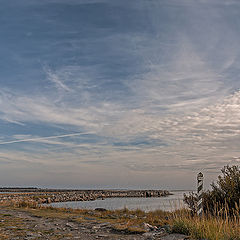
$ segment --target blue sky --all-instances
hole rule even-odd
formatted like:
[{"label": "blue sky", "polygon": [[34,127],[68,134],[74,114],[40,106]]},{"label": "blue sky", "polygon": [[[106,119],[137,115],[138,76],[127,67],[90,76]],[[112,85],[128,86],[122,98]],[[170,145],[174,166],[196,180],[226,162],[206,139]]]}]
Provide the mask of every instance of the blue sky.
[{"label": "blue sky", "polygon": [[103,188],[194,188],[197,171],[204,171],[206,178],[206,186],[215,179],[221,167],[227,164],[240,164],[240,79],[240,51],[239,47],[240,33],[240,2],[232,0],[134,0],[130,1],[100,0],[10,0],[1,2],[0,15],[0,75],[0,182],[2,186],[21,186]]}]

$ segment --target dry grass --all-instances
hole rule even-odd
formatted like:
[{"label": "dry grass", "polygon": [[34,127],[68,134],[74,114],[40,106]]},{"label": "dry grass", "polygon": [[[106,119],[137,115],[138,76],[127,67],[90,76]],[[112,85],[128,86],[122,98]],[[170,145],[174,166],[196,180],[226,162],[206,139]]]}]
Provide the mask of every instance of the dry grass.
[{"label": "dry grass", "polygon": [[189,213],[185,212],[174,213],[174,217],[171,219],[170,223],[172,227],[172,231],[185,234],[191,236],[191,238],[196,239],[220,240],[240,240],[240,220],[239,213],[234,215],[230,217],[226,208],[225,212],[224,217],[220,216],[213,216],[209,214],[205,214],[201,217],[197,216],[193,216]]},{"label": "dry grass", "polygon": [[40,208],[40,205],[33,199],[29,197],[26,197],[20,200],[9,200],[3,201],[0,203],[2,207],[3,206],[7,207],[24,208]]},{"label": "dry grass", "polygon": [[[215,217],[207,214],[201,217],[196,216],[192,216],[190,211],[186,209],[178,210],[174,212],[167,212],[159,210],[150,212],[146,212],[139,210],[132,211],[125,208],[126,209],[111,211],[99,211],[78,209],[56,208],[49,206],[41,206],[31,199],[26,199],[20,202],[12,201],[4,204],[11,208],[19,208],[30,213],[35,216],[47,218],[65,218],[80,222],[89,221],[108,222],[112,224],[113,228],[117,231],[122,231],[128,233],[142,233],[146,232],[146,228],[144,226],[144,222],[157,227],[164,227],[170,232],[182,233],[188,235],[193,239],[224,240],[240,240],[240,221],[239,210],[231,218],[226,207],[223,215],[222,213]],[[4,237],[0,238],[4,240]]]}]

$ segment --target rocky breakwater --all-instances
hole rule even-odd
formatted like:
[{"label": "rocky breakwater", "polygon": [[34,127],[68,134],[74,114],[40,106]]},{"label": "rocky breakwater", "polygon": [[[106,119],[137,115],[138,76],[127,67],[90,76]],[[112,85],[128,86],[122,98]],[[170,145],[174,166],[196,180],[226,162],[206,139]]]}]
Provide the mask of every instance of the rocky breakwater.
[{"label": "rocky breakwater", "polygon": [[51,190],[47,191],[42,191],[35,192],[13,193],[8,193],[0,194],[0,201],[15,200],[20,201],[29,198],[34,200],[41,204],[42,203],[64,202],[73,201],[92,201],[98,199],[113,198],[120,197],[124,198],[129,197],[145,197],[143,198],[152,197],[161,197],[165,196],[170,195],[169,191],[163,190]]},{"label": "rocky breakwater", "polygon": [[59,202],[78,201],[92,201],[98,199],[113,198],[120,197],[124,198],[129,197],[161,197],[166,196],[170,194],[168,191],[164,190],[133,190],[117,191],[111,190],[113,191],[107,190],[91,190],[89,191],[84,191],[62,192],[57,192],[49,194],[49,192],[47,196],[47,197],[42,198],[43,196],[41,197],[40,201],[43,203]]}]

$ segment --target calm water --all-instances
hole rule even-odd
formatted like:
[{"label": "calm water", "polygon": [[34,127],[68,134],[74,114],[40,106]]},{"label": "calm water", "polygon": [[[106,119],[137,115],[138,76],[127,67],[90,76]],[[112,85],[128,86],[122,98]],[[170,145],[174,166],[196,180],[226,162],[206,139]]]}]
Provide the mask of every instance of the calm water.
[{"label": "calm water", "polygon": [[10,194],[21,193],[23,192],[0,192],[0,194]]},{"label": "calm water", "polygon": [[125,207],[126,207],[131,210],[140,209],[146,211],[150,211],[159,209],[168,211],[172,211],[176,209],[180,208],[184,206],[183,199],[183,195],[184,193],[188,193],[190,191],[172,191],[173,195],[167,196],[168,197],[152,198],[108,198],[103,200],[87,201],[64,202],[62,203],[53,203],[50,205],[55,207],[78,208],[87,209],[104,208],[110,210],[121,209]]}]

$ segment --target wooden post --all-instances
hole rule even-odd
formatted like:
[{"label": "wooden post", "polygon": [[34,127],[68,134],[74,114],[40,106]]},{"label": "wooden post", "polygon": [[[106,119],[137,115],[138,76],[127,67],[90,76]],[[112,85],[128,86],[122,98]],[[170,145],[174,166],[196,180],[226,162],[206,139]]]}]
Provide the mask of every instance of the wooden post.
[{"label": "wooden post", "polygon": [[202,200],[203,190],[203,175],[200,171],[200,173],[198,173],[197,178],[197,193],[198,197],[197,208],[197,212],[198,216],[202,216],[203,212],[203,204]]}]

